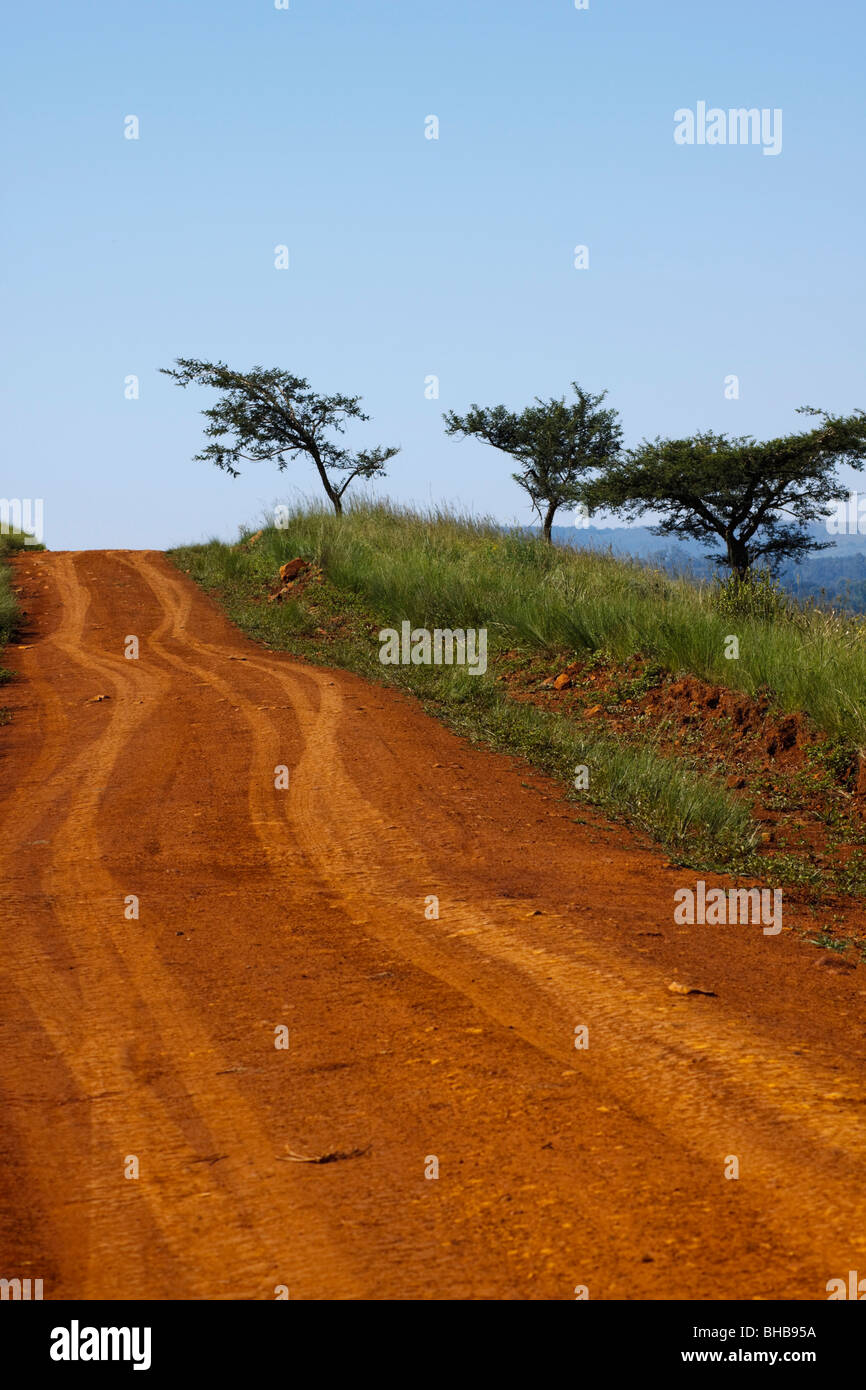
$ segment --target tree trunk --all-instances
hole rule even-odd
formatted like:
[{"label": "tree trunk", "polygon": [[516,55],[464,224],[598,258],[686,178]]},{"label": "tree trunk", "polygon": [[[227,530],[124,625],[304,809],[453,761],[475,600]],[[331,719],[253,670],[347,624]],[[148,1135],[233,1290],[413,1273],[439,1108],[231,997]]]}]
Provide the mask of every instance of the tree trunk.
[{"label": "tree trunk", "polygon": [[332,485],[317,448],[313,446],[309,450],[321,479],[324,490],[334,508],[336,515],[341,515],[343,510],[341,498]]},{"label": "tree trunk", "polygon": [[741,583],[746,577],[750,568],[750,560],[748,548],[745,544],[729,532],[726,537],[727,557],[732,574],[736,574]]},{"label": "tree trunk", "polygon": [[544,538],[548,543],[552,543],[551,529],[553,521],[558,504],[554,501],[549,501],[543,521],[543,525],[542,529]]}]

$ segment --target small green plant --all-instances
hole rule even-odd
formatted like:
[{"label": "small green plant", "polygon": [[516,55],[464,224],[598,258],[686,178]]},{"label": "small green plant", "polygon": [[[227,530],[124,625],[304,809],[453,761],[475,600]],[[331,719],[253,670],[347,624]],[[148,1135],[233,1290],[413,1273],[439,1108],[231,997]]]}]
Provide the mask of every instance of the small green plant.
[{"label": "small green plant", "polygon": [[656,662],[651,662],[637,675],[617,680],[612,685],[611,699],[619,703],[627,700],[639,701],[651,690],[661,684],[665,674],[662,666]]},{"label": "small green plant", "polygon": [[762,874],[769,875],[772,880],[792,887],[796,886],[806,890],[820,888],[822,880],[822,872],[820,867],[788,853],[779,852],[765,855],[760,860]]},{"label": "small green plant", "polygon": [[856,774],[858,757],[857,750],[853,742],[846,737],[829,738],[823,742],[810,745],[806,750],[806,756],[810,766],[823,772],[827,783],[846,785],[852,783]]},{"label": "small green plant", "polygon": [[811,944],[824,949],[842,953],[848,950],[848,941],[835,939],[827,930],[821,930],[816,937],[808,938]]},{"label": "small green plant", "polygon": [[711,597],[713,608],[722,616],[770,621],[787,616],[790,607],[788,599],[768,569],[749,570],[742,578],[735,571],[724,579],[716,577]]},{"label": "small green plant", "polygon": [[866,892],[866,860],[861,849],[855,849],[851,854],[846,863],[835,871],[833,878],[840,891],[856,896],[863,896]]}]

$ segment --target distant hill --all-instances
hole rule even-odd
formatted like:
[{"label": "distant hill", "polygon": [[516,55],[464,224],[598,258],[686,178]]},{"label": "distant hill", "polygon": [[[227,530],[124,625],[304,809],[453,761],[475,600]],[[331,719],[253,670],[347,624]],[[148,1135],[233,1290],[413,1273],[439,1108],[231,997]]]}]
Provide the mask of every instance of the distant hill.
[{"label": "distant hill", "polygon": [[[813,554],[798,564],[788,564],[781,568],[779,578],[784,588],[800,600],[812,600],[857,612],[866,612],[866,534],[830,536],[822,525],[811,528],[816,540],[831,542],[831,548]],[[717,572],[716,564],[706,558],[708,548],[704,543],[655,535],[648,527],[590,527],[554,526],[551,534],[557,544],[612,552],[619,556],[629,555],[671,573],[687,575],[696,579],[707,579]]]}]

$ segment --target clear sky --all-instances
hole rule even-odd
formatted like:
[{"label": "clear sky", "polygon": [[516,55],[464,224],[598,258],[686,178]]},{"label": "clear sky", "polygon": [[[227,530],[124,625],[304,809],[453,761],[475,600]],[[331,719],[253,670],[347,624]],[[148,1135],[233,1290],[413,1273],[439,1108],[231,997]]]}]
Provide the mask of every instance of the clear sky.
[{"label": "clear sky", "polygon": [[[285,11],[269,0],[86,0],[78,5],[51,0],[7,9],[2,89],[4,137],[4,455],[0,495],[45,499],[45,540],[52,548],[157,547],[234,532],[268,505],[317,486],[305,463],[280,476],[270,465],[249,465],[238,481],[191,457],[199,450],[206,391],[180,390],[156,370],[181,354],[291,369],[320,390],[362,394],[372,418],[357,440],[403,446],[380,490],[405,501],[454,501],[508,521],[530,519],[507,458],[482,444],[443,436],[441,411],[562,394],[573,379],[608,396],[622,414],[627,441],[706,428],[771,436],[801,427],[799,403],[845,412],[866,404],[864,385],[864,9],[852,0],[726,0],[591,0],[586,11],[567,0],[294,0]],[[673,112],[707,106],[782,109],[782,151],[774,157],[755,145],[676,145]],[[275,269],[275,246],[289,247],[289,270]],[[589,247],[589,268],[575,269],[574,246]],[[727,375],[739,377],[739,400],[724,398]],[[139,139],[125,139],[125,117],[139,118]],[[440,380],[439,400],[424,398],[428,375]],[[124,399],[129,375],[139,377],[139,399]],[[439,140],[424,138],[429,115],[439,118]]]}]

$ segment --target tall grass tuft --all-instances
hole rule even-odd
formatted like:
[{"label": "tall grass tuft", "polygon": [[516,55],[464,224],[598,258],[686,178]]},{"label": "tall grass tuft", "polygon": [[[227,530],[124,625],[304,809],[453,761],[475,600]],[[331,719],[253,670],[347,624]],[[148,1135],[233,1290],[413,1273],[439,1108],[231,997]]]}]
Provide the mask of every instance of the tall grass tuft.
[{"label": "tall grass tuft", "polygon": [[[15,632],[20,616],[18,603],[12,587],[12,571],[6,562],[11,555],[23,549],[32,538],[20,532],[0,532],[0,651],[11,639]],[[41,549],[45,548],[40,545],[34,548]]]}]

